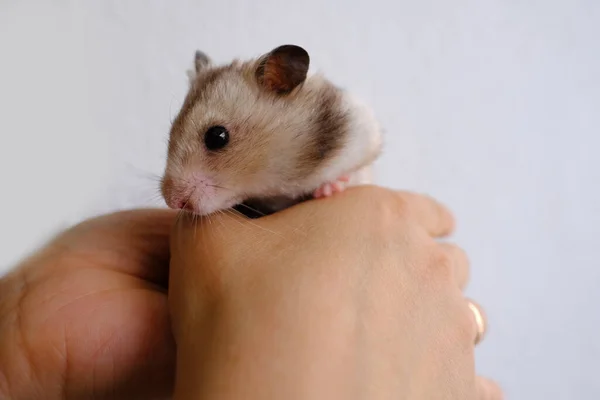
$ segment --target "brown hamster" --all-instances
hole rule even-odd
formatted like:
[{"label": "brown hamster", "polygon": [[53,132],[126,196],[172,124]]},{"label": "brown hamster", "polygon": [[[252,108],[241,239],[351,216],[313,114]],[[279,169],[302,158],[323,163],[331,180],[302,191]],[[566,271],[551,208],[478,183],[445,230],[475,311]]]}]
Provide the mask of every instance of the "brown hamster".
[{"label": "brown hamster", "polygon": [[169,207],[204,215],[243,204],[261,214],[269,214],[309,198],[328,196],[350,185],[370,182],[370,165],[379,156],[382,144],[380,128],[369,108],[320,75],[309,75],[309,55],[303,48],[293,45],[283,45],[258,58],[247,61],[236,60],[226,65],[214,65],[205,54],[197,51],[193,70],[189,73],[190,87],[181,109],[173,122],[169,138],[167,162],[160,190]]}]

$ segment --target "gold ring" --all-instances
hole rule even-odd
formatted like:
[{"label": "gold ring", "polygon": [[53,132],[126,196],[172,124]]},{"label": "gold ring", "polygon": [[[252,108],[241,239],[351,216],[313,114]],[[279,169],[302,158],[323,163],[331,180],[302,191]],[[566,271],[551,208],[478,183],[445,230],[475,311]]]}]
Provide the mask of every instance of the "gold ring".
[{"label": "gold ring", "polygon": [[468,301],[468,305],[470,309],[473,313],[477,327],[477,333],[475,339],[475,345],[479,344],[483,339],[485,335],[486,331],[486,323],[480,308],[470,301]]}]

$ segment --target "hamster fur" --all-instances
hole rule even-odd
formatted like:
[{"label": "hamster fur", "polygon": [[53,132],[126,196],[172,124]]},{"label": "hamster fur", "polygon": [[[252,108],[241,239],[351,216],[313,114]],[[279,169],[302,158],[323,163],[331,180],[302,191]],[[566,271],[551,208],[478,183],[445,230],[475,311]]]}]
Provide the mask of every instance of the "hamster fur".
[{"label": "hamster fur", "polygon": [[190,86],[182,106],[171,127],[168,146],[167,163],[161,185],[161,192],[169,208],[182,208],[199,215],[205,215],[242,204],[260,214],[269,214],[309,198],[329,196],[349,185],[371,183],[370,166],[380,154],[382,146],[381,129],[369,107],[344,90],[337,87],[320,74],[308,74],[309,56],[303,48],[293,45],[283,45],[255,59],[244,61],[237,60],[225,65],[214,65],[205,54],[197,51],[193,69],[189,72]]}]

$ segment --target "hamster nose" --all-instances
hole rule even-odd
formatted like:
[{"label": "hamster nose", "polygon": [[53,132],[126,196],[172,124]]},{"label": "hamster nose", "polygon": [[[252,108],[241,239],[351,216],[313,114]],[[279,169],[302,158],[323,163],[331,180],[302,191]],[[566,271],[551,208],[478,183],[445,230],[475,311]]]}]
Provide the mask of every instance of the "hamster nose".
[{"label": "hamster nose", "polygon": [[161,193],[168,207],[172,209],[191,209],[194,207],[191,203],[191,190],[184,184],[174,181],[172,177],[167,175],[163,179],[161,186]]},{"label": "hamster nose", "polygon": [[184,209],[189,211],[193,211],[193,209],[194,209],[192,204],[191,201],[180,201],[179,200],[177,209]]},{"label": "hamster nose", "polygon": [[167,204],[170,208],[175,209],[181,209],[192,210],[193,208],[192,202],[189,200],[189,196],[185,197],[185,196],[172,195],[167,198]]}]

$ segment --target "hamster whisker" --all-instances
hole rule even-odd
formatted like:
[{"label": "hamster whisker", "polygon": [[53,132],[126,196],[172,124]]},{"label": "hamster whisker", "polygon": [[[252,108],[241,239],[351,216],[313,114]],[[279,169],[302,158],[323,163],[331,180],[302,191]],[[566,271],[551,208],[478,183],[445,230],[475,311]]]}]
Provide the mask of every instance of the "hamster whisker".
[{"label": "hamster whisker", "polygon": [[259,226],[255,224],[248,220],[249,221],[239,221],[239,219],[234,217],[239,214],[243,216],[244,215],[240,213],[235,210],[231,209],[222,210],[225,216],[233,220],[241,226],[244,226],[244,223],[248,223],[254,227],[276,234],[276,233]]},{"label": "hamster whisker", "polygon": [[262,213],[262,212],[247,205],[243,203],[240,203],[239,205],[244,207],[249,210],[254,212],[262,216],[266,216],[266,214]]},{"label": "hamster whisker", "polygon": [[175,226],[178,231],[179,235],[180,235],[182,228],[180,223],[181,221],[181,219],[185,211],[180,209],[176,216],[175,222]]},{"label": "hamster whisker", "polygon": [[162,197],[162,193],[159,191],[161,190],[156,190],[155,193],[149,196],[149,200],[152,202],[155,202],[163,200]]},{"label": "hamster whisker", "polygon": [[[220,210],[216,213],[219,215],[226,215],[226,213],[222,210]],[[222,220],[219,219],[220,224],[223,229],[225,227]],[[221,235],[222,237],[222,234]]]},{"label": "hamster whisker", "polygon": [[207,184],[207,186],[212,187],[213,187],[226,190],[232,191],[233,190],[226,187],[221,186],[213,184]]},{"label": "hamster whisker", "polygon": [[245,218],[245,222],[255,227],[265,231],[280,236],[284,237],[283,236],[282,234],[268,229],[257,224],[248,219],[240,212],[236,210],[232,209],[228,209],[227,212],[233,215],[241,216]]},{"label": "hamster whisker", "polygon": [[141,175],[146,179],[149,179],[153,181],[159,181],[159,183],[162,179],[162,176],[158,174],[144,170],[138,167],[127,161],[125,161],[126,166],[129,168],[133,169],[137,173]]},{"label": "hamster whisker", "polygon": [[[226,216],[225,212],[222,211],[222,210],[218,210],[212,215],[217,216]],[[217,218],[217,220],[219,223],[221,228],[224,228],[225,226],[221,218]],[[221,229],[216,229],[217,233],[218,231],[222,239],[224,239],[223,233]]]},{"label": "hamster whisker", "polygon": [[[175,223],[179,230],[180,229],[181,230],[182,229],[180,225],[179,224],[180,221],[183,216],[187,212],[185,209],[192,195],[195,190],[195,187],[185,201],[182,208],[179,211],[177,215]],[[192,219],[192,222],[194,222],[194,219]]]},{"label": "hamster whisker", "polygon": [[[197,233],[197,227],[200,223],[200,219],[196,213],[194,213],[192,218],[192,222],[194,226],[194,241],[196,241],[196,235],[197,237],[196,231]],[[201,225],[201,232],[203,231]]]}]

